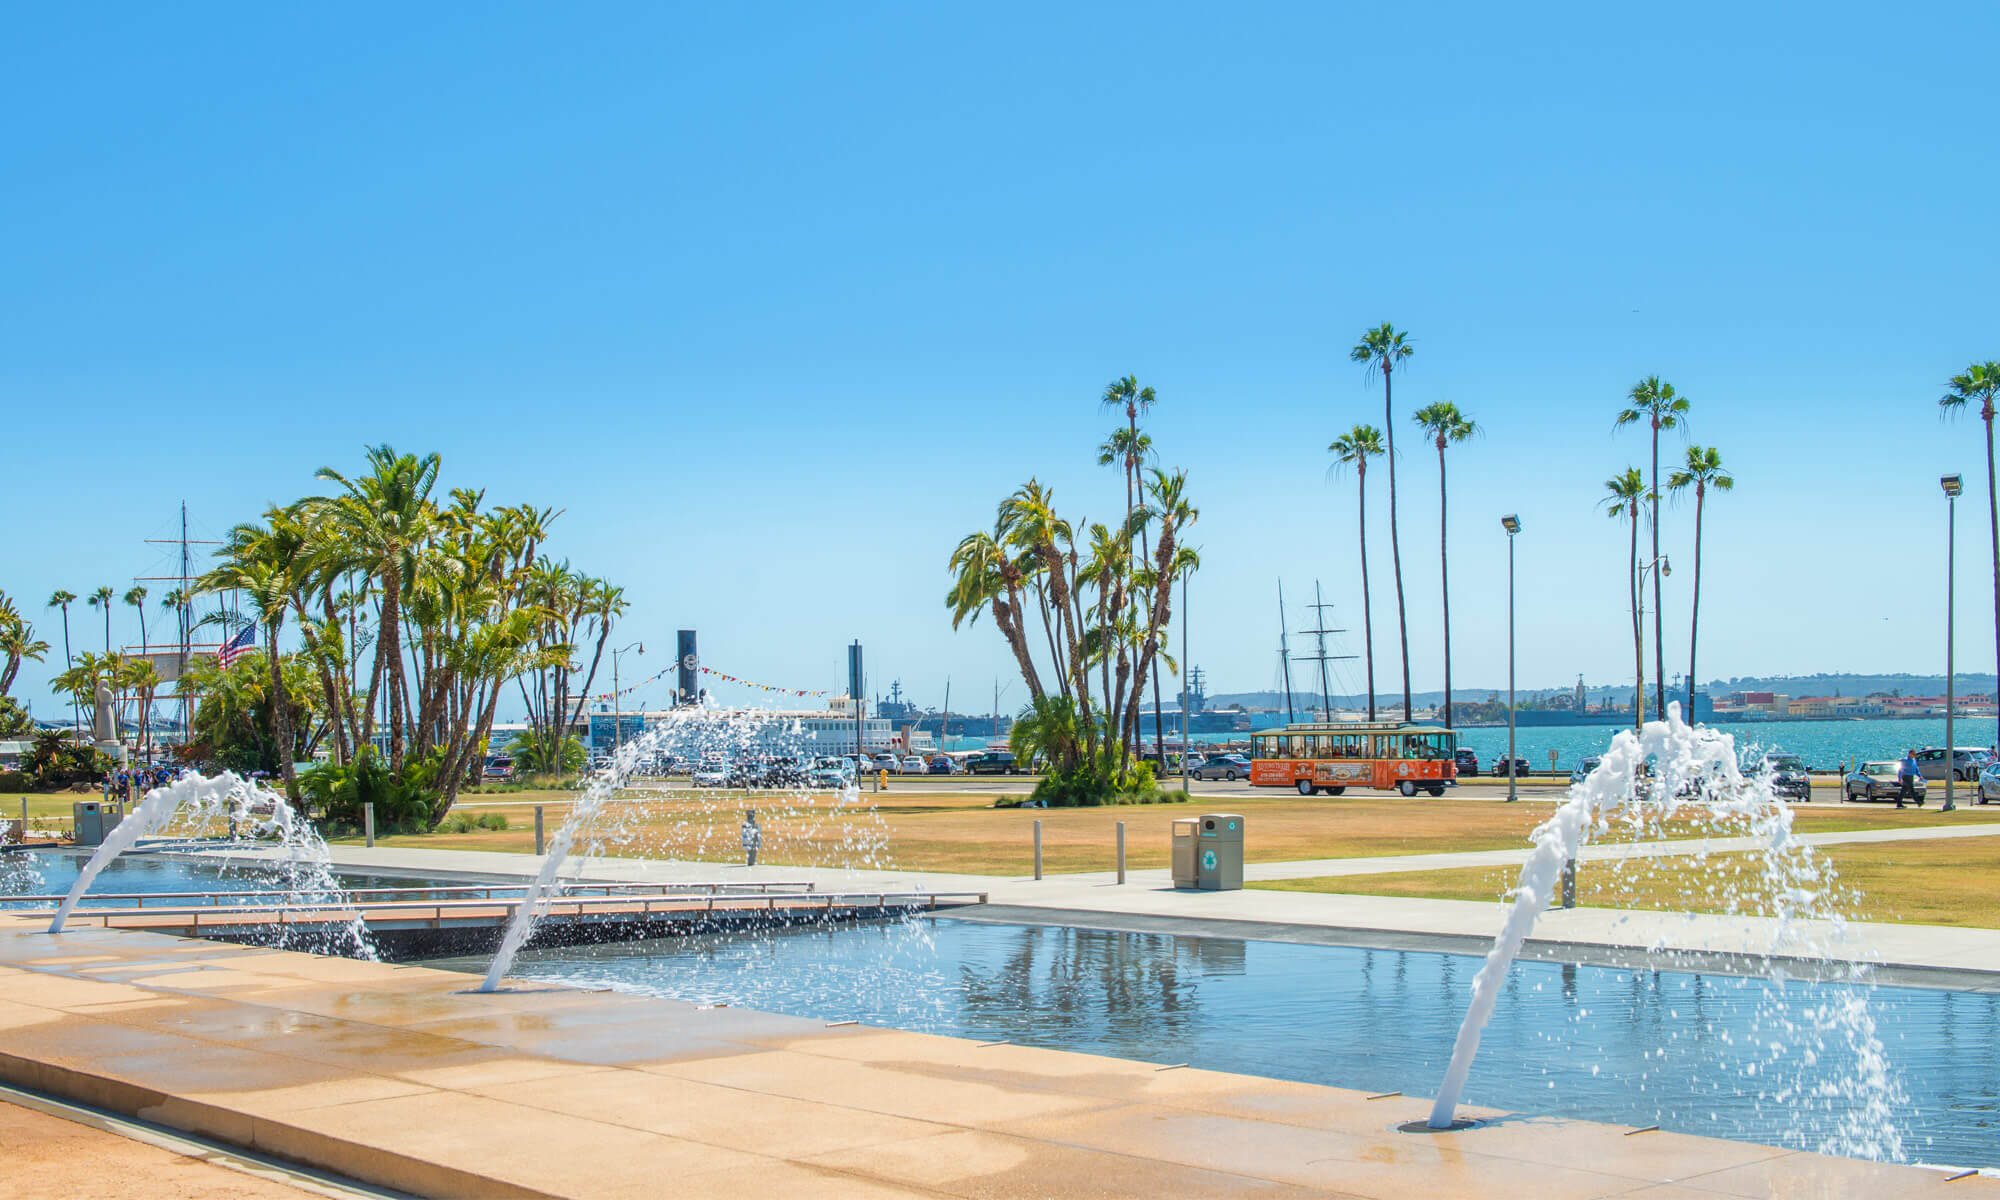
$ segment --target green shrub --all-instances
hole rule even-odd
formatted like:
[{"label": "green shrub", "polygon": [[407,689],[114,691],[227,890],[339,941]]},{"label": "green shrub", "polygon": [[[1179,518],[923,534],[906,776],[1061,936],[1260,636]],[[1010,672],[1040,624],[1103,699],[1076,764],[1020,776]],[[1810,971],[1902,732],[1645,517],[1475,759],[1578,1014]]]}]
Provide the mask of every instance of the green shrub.
[{"label": "green shrub", "polygon": [[478,827],[476,819],[469,814],[456,812],[447,816],[439,826],[439,832],[457,834],[468,833]]},{"label": "green shrub", "polygon": [[371,749],[364,749],[346,767],[327,762],[299,775],[300,790],[323,820],[342,825],[361,826],[366,804],[373,804],[378,832],[421,831],[428,827],[430,816],[440,797],[437,782],[442,759],[408,760],[399,776]]},{"label": "green shrub", "polygon": [[1054,768],[1045,773],[1029,799],[1046,807],[1073,807],[1149,803],[1159,794],[1151,763],[1139,762],[1127,765],[1123,779],[1118,776],[1119,761],[1115,748],[1101,751],[1095,761],[1082,763],[1068,773]]},{"label": "green shrub", "polygon": [[16,770],[0,771],[0,791],[13,792],[24,792],[30,790],[33,786],[32,781],[26,773]]},{"label": "green shrub", "polygon": [[509,826],[508,819],[505,814],[497,812],[488,812],[480,815],[476,821],[478,828],[495,831],[505,831]]}]

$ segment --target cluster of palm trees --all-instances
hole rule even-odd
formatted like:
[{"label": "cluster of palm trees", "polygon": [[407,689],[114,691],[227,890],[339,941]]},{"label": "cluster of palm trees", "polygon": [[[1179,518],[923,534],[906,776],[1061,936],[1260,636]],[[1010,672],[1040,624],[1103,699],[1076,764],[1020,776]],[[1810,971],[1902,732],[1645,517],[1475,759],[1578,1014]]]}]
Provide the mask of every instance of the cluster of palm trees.
[{"label": "cluster of palm trees", "polygon": [[0,733],[17,733],[26,731],[30,723],[11,696],[11,689],[23,661],[42,661],[50,647],[47,642],[36,638],[34,628],[11,598],[0,591]]},{"label": "cluster of palm trees", "polygon": [[[1634,727],[1642,726],[1647,713],[1645,635],[1646,576],[1652,576],[1654,693],[1652,712],[1663,716],[1667,707],[1663,636],[1662,579],[1670,565],[1660,551],[1662,497],[1659,474],[1661,432],[1684,428],[1691,404],[1672,384],[1652,374],[1635,383],[1615,418],[1615,426],[1643,425],[1650,433],[1650,472],[1633,465],[1606,481],[1602,505],[1611,517],[1629,522],[1628,589],[1635,657]],[[1666,488],[1676,495],[1692,491],[1695,500],[1694,559],[1685,708],[1691,716],[1696,682],[1702,540],[1706,500],[1710,491],[1732,491],[1735,481],[1716,448],[1690,444],[1685,449],[1684,465],[1670,473]],[[1639,533],[1642,516],[1649,528],[1650,556],[1641,559]]]},{"label": "cluster of palm trees", "polygon": [[[239,604],[200,619],[229,628],[244,619],[257,625],[262,652],[243,660],[265,673],[280,768],[294,797],[293,761],[328,741],[333,764],[344,767],[385,740],[388,768],[399,775],[411,763],[433,772],[440,795],[431,822],[442,820],[463,784],[477,779],[501,694],[510,683],[519,687],[537,740],[559,746],[570,724],[579,719],[611,625],[626,609],[621,590],[550,559],[541,552],[556,511],[525,506],[485,508],[483,491],[460,488],[438,496],[439,455],[405,455],[384,444],[366,450],[366,469],[351,476],[328,466],[316,474],[332,491],[268,510],[261,521],[232,528],[213,567],[194,586],[198,595],[235,597]],[[595,637],[582,689],[571,691],[581,644]],[[293,655],[272,654],[289,621],[302,647]],[[308,731],[290,728],[300,711],[313,723]]]},{"label": "cluster of palm trees", "polygon": [[[1380,427],[1361,422],[1329,443],[1336,473],[1351,469],[1357,482],[1359,548],[1363,599],[1364,643],[1368,720],[1378,716],[1367,544],[1366,483],[1369,459],[1385,456],[1389,472],[1389,523],[1397,607],[1402,686],[1402,713],[1407,720],[1412,709],[1409,663],[1409,636],[1401,559],[1397,499],[1393,396],[1393,371],[1415,352],[1411,337],[1386,322],[1364,333],[1349,354],[1352,360],[1381,375],[1384,391],[1384,424]],[[1446,451],[1449,446],[1465,442],[1479,432],[1479,426],[1449,401],[1439,401],[1419,409],[1411,416],[1437,450],[1439,469],[1440,507],[1440,574],[1444,667],[1444,722],[1450,728],[1452,711]]]},{"label": "cluster of palm trees", "polygon": [[[294,799],[298,794],[293,765],[325,747],[333,764],[344,767],[380,748],[392,773],[421,769],[437,786],[431,821],[442,820],[463,784],[477,780],[501,695],[516,686],[529,715],[531,759],[539,747],[560,762],[568,729],[580,718],[611,627],[627,608],[622,591],[541,552],[556,511],[525,506],[486,508],[482,491],[462,488],[439,494],[440,456],[411,455],[384,445],[367,449],[364,470],[351,475],[328,466],[316,474],[329,491],[275,508],[228,531],[213,566],[166,604],[231,639],[253,625],[255,650],[228,664],[206,655],[189,663],[178,688],[200,700],[191,728],[191,755],[215,754],[214,740],[242,736],[266,747]],[[160,681],[149,659],[119,655],[110,649],[111,588],[100,588],[88,601],[106,611],[105,653],[70,657],[67,590],[51,598],[64,617],[66,669],[54,686],[87,704],[99,682],[149,708]],[[23,632],[18,656],[0,646],[12,662],[47,650]],[[124,599],[140,611],[143,641],[145,588],[133,588]],[[274,654],[290,629],[299,648]]]},{"label": "cluster of palm trees", "polygon": [[[1123,784],[1139,734],[1145,690],[1152,688],[1155,745],[1162,739],[1158,668],[1179,669],[1165,649],[1174,581],[1199,566],[1199,554],[1182,539],[1199,514],[1186,495],[1186,472],[1149,466],[1153,442],[1138,422],[1158,401],[1154,391],[1127,375],[1106,385],[1100,402],[1126,419],[1099,447],[1098,463],[1120,468],[1127,493],[1123,518],[1115,526],[1101,522],[1071,522],[1057,514],[1051,490],[1032,478],[1000,503],[993,528],[964,537],[949,558],[954,581],[946,597],[955,628],[988,612],[1011,650],[1029,694],[1028,709],[1017,729],[1017,751],[1038,751],[1059,777],[1089,770]],[[1049,662],[1053,688],[1044,678],[1036,653]]]}]

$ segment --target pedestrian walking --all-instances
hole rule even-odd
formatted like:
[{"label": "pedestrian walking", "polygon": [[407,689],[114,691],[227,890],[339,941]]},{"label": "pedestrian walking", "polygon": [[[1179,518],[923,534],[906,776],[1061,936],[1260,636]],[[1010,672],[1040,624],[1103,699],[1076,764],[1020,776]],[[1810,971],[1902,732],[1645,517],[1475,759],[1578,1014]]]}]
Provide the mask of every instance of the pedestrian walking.
[{"label": "pedestrian walking", "polygon": [[756,811],[752,809],[746,811],[746,816],[741,827],[741,843],[746,856],[746,867],[756,867],[757,854],[761,843],[761,830],[757,822]]},{"label": "pedestrian walking", "polygon": [[1916,782],[1922,775],[1912,749],[1906,751],[1898,766],[1899,790],[1896,808],[1903,809],[1907,801],[1913,801],[1918,806],[1923,806],[1923,800],[1916,792]]}]

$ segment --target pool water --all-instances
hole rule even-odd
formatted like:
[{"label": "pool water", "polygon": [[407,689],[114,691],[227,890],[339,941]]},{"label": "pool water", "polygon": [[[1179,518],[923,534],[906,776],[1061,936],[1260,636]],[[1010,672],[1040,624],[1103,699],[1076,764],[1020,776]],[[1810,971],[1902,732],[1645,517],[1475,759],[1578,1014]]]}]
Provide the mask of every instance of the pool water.
[{"label": "pool water", "polygon": [[[248,863],[234,865],[217,858],[197,859],[175,854],[129,852],[113,860],[100,874],[79,907],[108,904],[103,895],[205,891],[220,892],[259,891],[282,887],[271,874]],[[81,851],[0,852],[0,908],[17,909],[30,905],[7,899],[12,895],[62,895],[72,886],[90,854]],[[361,888],[422,886],[421,881],[339,872],[335,877],[342,887]]]},{"label": "pool water", "polygon": [[[998,1040],[1384,1092],[1431,1095],[1445,1067],[1479,959],[1467,956],[940,919],[528,950],[513,965],[516,976],[979,1039]],[[1514,967],[1464,1094],[1470,1103],[1816,1150],[1970,1166],[2000,1166],[2000,996],[1935,990],[1769,982],[1732,976],[1521,962]],[[1830,1014],[1864,996],[1887,1052],[1887,1089],[1856,1086],[1856,1061]],[[484,956],[431,961],[430,965],[484,971]]]}]

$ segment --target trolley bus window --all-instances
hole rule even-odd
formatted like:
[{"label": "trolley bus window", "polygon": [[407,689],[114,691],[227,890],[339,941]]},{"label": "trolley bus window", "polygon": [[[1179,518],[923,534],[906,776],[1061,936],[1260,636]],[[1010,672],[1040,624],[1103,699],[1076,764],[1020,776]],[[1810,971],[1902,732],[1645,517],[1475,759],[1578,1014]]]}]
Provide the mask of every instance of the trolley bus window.
[{"label": "trolley bus window", "polygon": [[1454,755],[1448,744],[1452,735],[1442,734],[1431,734],[1415,735],[1405,735],[1404,744],[1404,757],[1414,759],[1433,760],[1450,758]]}]

